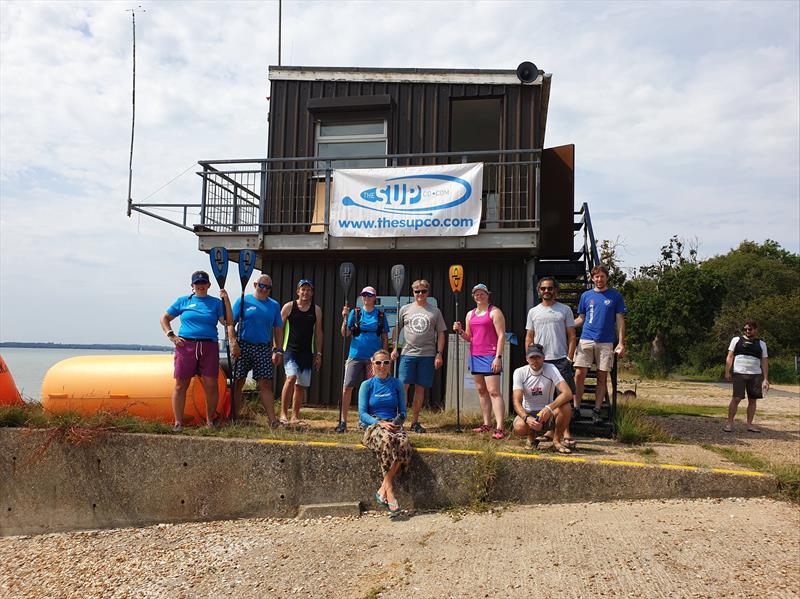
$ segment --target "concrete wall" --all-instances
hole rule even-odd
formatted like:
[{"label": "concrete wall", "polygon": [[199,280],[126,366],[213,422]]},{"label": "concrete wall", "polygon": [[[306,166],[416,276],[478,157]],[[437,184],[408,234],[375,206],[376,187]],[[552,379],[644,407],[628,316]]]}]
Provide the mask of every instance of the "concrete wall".
[{"label": "concrete wall", "polygon": [[[288,442],[265,442],[211,438],[133,434],[112,434],[84,448],[54,441],[42,452],[48,433],[15,429],[0,429],[0,535],[33,534],[80,529],[109,528],[157,523],[256,517],[294,517],[301,504],[359,501],[369,507],[381,477],[377,459],[364,447]],[[494,499],[523,503],[540,503],[622,499],[764,495],[777,489],[772,477],[649,466],[629,466],[588,461],[584,458],[514,457],[507,454],[500,457],[501,470]],[[399,499],[403,508],[434,509],[470,501],[469,480],[476,459],[475,454],[442,450],[416,452],[409,473],[400,477]]]}]

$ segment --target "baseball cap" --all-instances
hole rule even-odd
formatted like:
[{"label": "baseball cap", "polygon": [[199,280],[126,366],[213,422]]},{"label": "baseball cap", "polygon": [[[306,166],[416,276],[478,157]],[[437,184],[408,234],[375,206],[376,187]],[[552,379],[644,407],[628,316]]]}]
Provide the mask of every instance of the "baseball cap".
[{"label": "baseball cap", "polygon": [[204,271],[196,271],[192,274],[191,281],[192,284],[203,283],[210,284],[209,274]]},{"label": "baseball cap", "polygon": [[371,286],[366,286],[361,290],[360,294],[362,295],[366,293],[371,294],[375,296],[377,296],[377,294],[375,288]]},{"label": "baseball cap", "polygon": [[309,286],[313,289],[314,287],[313,282],[309,279],[304,278],[300,279],[297,285],[298,288],[305,285]]},{"label": "baseball cap", "polygon": [[544,357],[543,345],[533,343],[528,348],[526,353],[526,357],[539,356]]},{"label": "baseball cap", "polygon": [[487,294],[490,293],[486,285],[482,283],[477,283],[472,289],[472,293],[473,293],[478,290],[481,290],[486,292]]}]

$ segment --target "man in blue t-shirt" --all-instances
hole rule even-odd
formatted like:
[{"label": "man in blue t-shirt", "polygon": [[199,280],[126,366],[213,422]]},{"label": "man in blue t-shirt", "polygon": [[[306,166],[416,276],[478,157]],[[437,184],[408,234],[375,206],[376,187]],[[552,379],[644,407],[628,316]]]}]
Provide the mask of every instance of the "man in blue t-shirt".
[{"label": "man in blue t-shirt", "polygon": [[389,328],[384,313],[376,308],[376,291],[374,287],[368,286],[363,288],[360,294],[364,306],[351,311],[348,305],[343,306],[341,332],[343,337],[351,339],[348,357],[345,364],[340,421],[335,430],[338,434],[346,432],[348,415],[353,389],[358,382],[372,376],[372,356],[379,349],[387,350]]},{"label": "man in blue t-shirt", "polygon": [[282,328],[281,305],[271,297],[272,281],[268,275],[261,275],[254,284],[254,293],[244,297],[244,308],[242,312],[242,299],[237,299],[233,307],[233,318],[237,325],[237,334],[240,350],[240,357],[234,364],[233,376],[236,379],[231,414],[237,414],[241,400],[242,392],[248,372],[252,371],[254,379],[257,383],[261,400],[272,427],[279,426],[275,416],[272,383],[274,372],[273,366],[279,362],[282,356],[280,345]]},{"label": "man in blue t-shirt", "polygon": [[[608,371],[612,370],[615,352],[620,358],[624,356],[625,316],[626,309],[622,295],[617,291],[608,287],[608,268],[602,265],[593,268],[591,272],[594,288],[583,293],[579,301],[578,316],[575,320],[576,327],[583,326],[574,362],[576,391],[574,402],[574,413],[579,414],[586,376],[593,363],[597,364],[597,382],[595,394],[595,405],[593,409],[593,422],[598,423],[602,420],[600,415],[603,401],[605,397]],[[619,339],[614,350],[615,335]]]}]

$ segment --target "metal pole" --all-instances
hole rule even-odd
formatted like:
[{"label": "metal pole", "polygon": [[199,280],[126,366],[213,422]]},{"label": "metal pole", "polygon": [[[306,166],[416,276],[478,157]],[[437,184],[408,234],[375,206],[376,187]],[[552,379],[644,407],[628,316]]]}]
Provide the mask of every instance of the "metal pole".
[{"label": "metal pole", "polygon": [[282,0],[278,0],[278,7],[279,8],[278,15],[278,66],[281,66],[281,42],[282,20]]}]

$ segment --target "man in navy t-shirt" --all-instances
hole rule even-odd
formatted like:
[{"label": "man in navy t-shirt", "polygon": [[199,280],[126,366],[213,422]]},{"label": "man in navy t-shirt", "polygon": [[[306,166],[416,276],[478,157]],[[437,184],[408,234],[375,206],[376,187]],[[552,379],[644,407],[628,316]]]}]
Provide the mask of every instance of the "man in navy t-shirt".
[{"label": "man in navy t-shirt", "polygon": [[[578,415],[583,393],[586,376],[593,363],[597,364],[597,382],[595,394],[595,405],[593,409],[593,422],[597,423],[601,421],[601,407],[605,397],[608,371],[612,370],[615,352],[620,358],[624,356],[625,316],[626,309],[622,295],[617,291],[608,287],[608,268],[602,265],[593,268],[591,272],[594,288],[583,293],[579,301],[578,316],[575,320],[576,327],[583,326],[574,362],[576,387],[574,412]],[[619,339],[614,350],[615,336]]]}]

